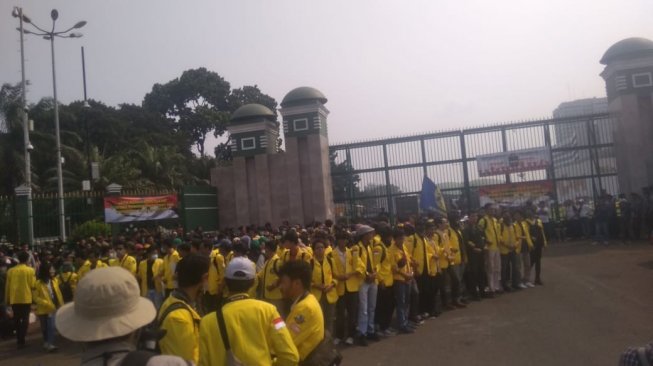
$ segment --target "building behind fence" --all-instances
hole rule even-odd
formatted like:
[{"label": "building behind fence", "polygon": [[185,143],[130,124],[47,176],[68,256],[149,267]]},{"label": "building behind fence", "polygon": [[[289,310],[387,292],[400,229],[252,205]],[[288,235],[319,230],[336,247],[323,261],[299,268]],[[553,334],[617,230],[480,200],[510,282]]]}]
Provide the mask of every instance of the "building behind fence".
[{"label": "building behind fence", "polygon": [[[479,207],[478,187],[512,183],[547,181],[553,182],[551,195],[554,205],[570,199],[582,198],[592,201],[604,191],[613,195],[619,193],[613,137],[616,120],[607,113],[524,122],[370,141],[341,144],[330,146],[332,161],[332,175],[337,216],[350,218],[357,217],[371,217],[381,214],[387,215],[392,219],[412,212],[417,204],[423,178],[427,176],[439,186],[450,205],[465,211]],[[480,155],[528,149],[539,147],[550,148],[552,165],[547,169],[486,177],[479,177],[476,158]]]}]

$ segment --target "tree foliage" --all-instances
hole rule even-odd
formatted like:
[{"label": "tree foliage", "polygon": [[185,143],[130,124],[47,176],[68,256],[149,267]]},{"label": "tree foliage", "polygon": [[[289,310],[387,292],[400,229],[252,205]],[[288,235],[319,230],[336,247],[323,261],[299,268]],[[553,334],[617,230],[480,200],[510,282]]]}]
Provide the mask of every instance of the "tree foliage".
[{"label": "tree foliage", "polygon": [[354,173],[354,169],[349,160],[345,160],[340,163],[336,163],[337,157],[337,152],[333,152],[329,155],[332,178],[332,185],[334,200],[337,202],[341,202],[347,200],[351,200],[354,196],[358,196],[360,192],[358,185],[361,179],[359,175]]},{"label": "tree foliage", "polygon": [[[208,184],[210,171],[219,161],[232,159],[229,150],[215,158],[205,153],[206,138],[211,135],[218,138],[225,134],[230,114],[243,104],[260,103],[276,111],[277,103],[273,98],[265,94],[255,85],[231,90],[230,84],[215,72],[201,68],[184,71],[181,76],[163,84],[155,84],[144,99],[142,105],[122,104],[114,107],[95,100],[89,100],[89,108],[80,101],[59,105],[59,114],[62,146],[64,191],[81,191],[82,180],[90,179],[89,162],[99,163],[100,179],[92,183],[95,190],[103,190],[109,183],[117,183],[128,189],[175,189],[186,184]],[[24,182],[24,152],[20,85],[3,84],[0,91],[0,195],[11,195],[16,187]],[[31,157],[33,189],[37,192],[55,192],[57,187],[54,106],[52,98],[44,98],[29,107],[29,118],[34,121],[34,131],[30,132],[30,140],[34,148]]]}]

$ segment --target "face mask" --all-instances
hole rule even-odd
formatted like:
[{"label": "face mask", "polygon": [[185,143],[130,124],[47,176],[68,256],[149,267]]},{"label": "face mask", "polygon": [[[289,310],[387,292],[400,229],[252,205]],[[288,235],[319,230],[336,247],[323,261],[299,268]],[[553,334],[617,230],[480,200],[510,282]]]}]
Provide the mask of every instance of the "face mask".
[{"label": "face mask", "polygon": [[159,259],[158,258],[158,254],[154,254],[149,257],[153,260]]}]

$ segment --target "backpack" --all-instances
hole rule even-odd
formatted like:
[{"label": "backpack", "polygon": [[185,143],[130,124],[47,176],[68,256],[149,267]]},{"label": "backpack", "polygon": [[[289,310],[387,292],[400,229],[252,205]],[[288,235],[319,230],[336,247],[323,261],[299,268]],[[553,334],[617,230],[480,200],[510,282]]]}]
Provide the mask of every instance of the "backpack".
[{"label": "backpack", "polygon": [[165,337],[166,331],[161,327],[165,319],[173,312],[180,309],[185,309],[189,312],[191,312],[190,307],[185,303],[181,301],[173,303],[169,306],[161,313],[157,314],[157,318],[143,331],[139,340],[139,345],[138,349],[142,349],[157,354],[161,353],[159,341]]},{"label": "backpack", "polygon": [[59,284],[60,291],[62,295],[64,303],[68,303],[72,301],[73,301],[73,293],[72,286],[70,282],[72,277],[72,273],[69,274],[68,280],[64,281],[63,280],[63,273],[59,275],[60,279]]},{"label": "backpack", "polygon": [[338,366],[342,361],[343,357],[337,349],[329,332],[325,330],[324,334],[324,338],[308,355],[305,360],[300,363],[300,366]]}]

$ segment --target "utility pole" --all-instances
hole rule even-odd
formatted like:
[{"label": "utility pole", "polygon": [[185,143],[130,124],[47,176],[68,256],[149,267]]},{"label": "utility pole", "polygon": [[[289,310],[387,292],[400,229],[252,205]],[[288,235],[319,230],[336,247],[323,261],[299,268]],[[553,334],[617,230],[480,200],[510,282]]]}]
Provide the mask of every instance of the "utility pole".
[{"label": "utility pole", "polygon": [[24,45],[24,35],[23,20],[30,21],[24,14],[22,8],[14,7],[12,15],[19,19],[21,66],[21,94],[23,133],[25,167],[24,174],[24,179],[27,190],[27,242],[31,248],[34,244],[33,217],[32,201],[31,164],[31,151],[33,148],[29,140],[29,125],[28,110],[26,98],[26,85],[25,68]]}]

